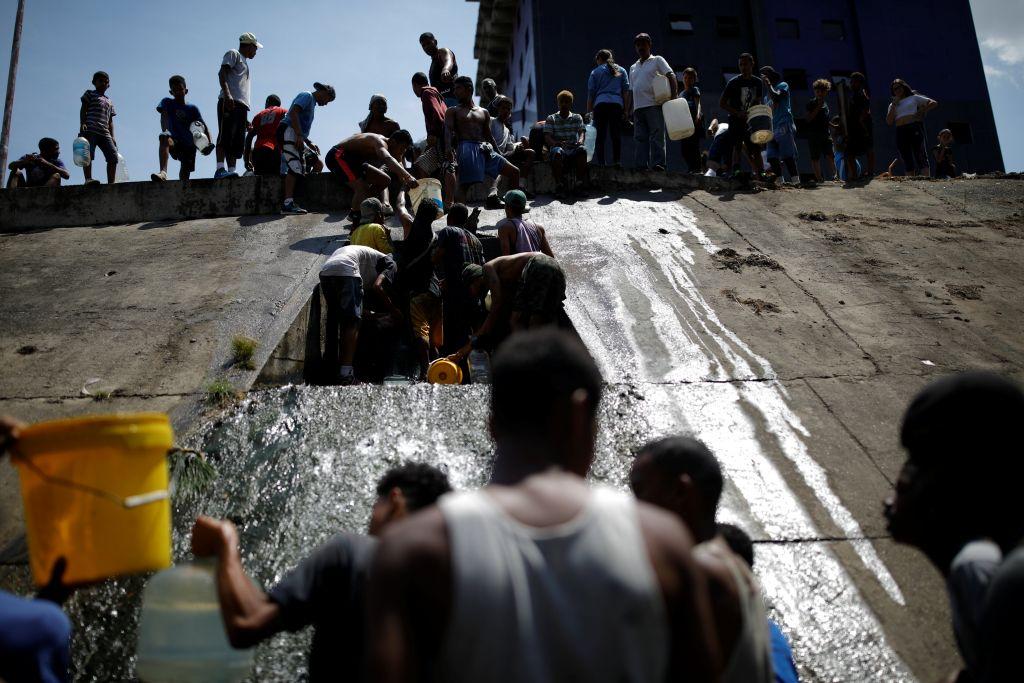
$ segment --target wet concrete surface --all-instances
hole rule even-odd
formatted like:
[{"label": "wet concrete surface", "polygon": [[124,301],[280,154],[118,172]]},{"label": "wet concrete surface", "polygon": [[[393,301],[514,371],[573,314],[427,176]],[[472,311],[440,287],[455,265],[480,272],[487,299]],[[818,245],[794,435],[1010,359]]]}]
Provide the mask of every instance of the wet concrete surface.
[{"label": "wet concrete surface", "polygon": [[[701,192],[638,192],[563,204],[539,198],[530,217],[544,225],[569,278],[567,311],[609,382],[594,477],[623,487],[631,450],[653,436],[682,431],[703,438],[721,458],[728,480],[721,518],[741,524],[756,538],[757,568],[773,611],[792,640],[803,678],[812,681],[937,680],[958,665],[941,579],[921,556],[887,539],[879,508],[903,460],[896,441],[900,414],[913,393],[933,375],[979,366],[1024,379],[1022,279],[1024,186],[1015,181],[876,182],[864,187],[717,195]],[[459,488],[485,482],[492,448],[483,429],[487,395],[478,388],[419,387],[405,390],[384,387],[279,389],[253,393],[218,423],[200,422],[189,439],[211,453],[221,472],[212,492],[176,502],[176,551],[183,554],[187,527],[197,511],[239,518],[247,567],[266,586],[332,531],[365,529],[374,481],[391,463],[415,458],[446,465]],[[81,680],[121,679],[130,671],[139,578],[96,588],[74,599],[76,667]],[[259,680],[291,680],[303,665],[304,636],[280,636],[258,651]],[[779,269],[758,266],[762,258],[749,259],[737,272],[713,256],[723,248],[774,260]],[[310,215],[303,224],[310,243],[340,231]],[[18,398],[4,407],[57,410],[43,399]],[[976,287],[977,299],[953,296],[947,285]],[[771,302],[780,312],[753,311],[747,300]],[[0,582],[17,585],[25,573],[8,569]],[[497,214],[485,212],[481,232],[491,235]]]}]

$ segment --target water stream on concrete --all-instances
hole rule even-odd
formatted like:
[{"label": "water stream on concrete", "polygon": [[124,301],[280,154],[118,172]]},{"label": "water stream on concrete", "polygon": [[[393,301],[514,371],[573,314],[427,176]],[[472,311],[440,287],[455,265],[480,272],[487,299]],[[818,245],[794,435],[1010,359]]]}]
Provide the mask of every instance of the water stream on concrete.
[{"label": "water stream on concrete", "polygon": [[[808,453],[804,441],[808,435],[769,363],[722,324],[699,290],[691,268],[697,250],[716,250],[685,206],[649,195],[634,200],[619,198],[613,211],[597,202],[536,207],[533,217],[550,228],[557,256],[565,263],[569,278],[568,312],[580,334],[600,363],[608,383],[593,479],[625,488],[632,450],[648,439],[672,432],[690,433],[704,440],[720,456],[728,481],[721,518],[741,524],[757,539],[813,539],[822,535],[772,460],[779,456],[790,462],[836,525],[850,538],[864,537],[855,520],[830,487],[824,471]],[[485,429],[486,391],[478,387],[436,387],[421,385],[409,388],[366,386],[350,388],[286,387],[255,392],[222,419],[199,430],[192,444],[207,452],[220,470],[213,488],[200,497],[176,500],[175,555],[185,556],[190,523],[198,512],[237,520],[245,565],[260,585],[270,586],[316,545],[338,530],[365,531],[377,478],[391,465],[413,458],[446,467],[456,488],[479,487],[488,477],[492,447]],[[914,680],[886,642],[880,626],[836,556],[825,543],[758,544],[757,567],[773,612],[791,638],[805,680]],[[79,595],[70,608],[76,622],[75,667],[79,680],[121,680],[131,676],[139,593],[144,580],[137,578],[110,583]],[[257,650],[258,680],[297,680],[304,669],[308,634],[277,636]],[[868,541],[854,541],[857,556],[894,602],[902,603],[900,590]]]}]

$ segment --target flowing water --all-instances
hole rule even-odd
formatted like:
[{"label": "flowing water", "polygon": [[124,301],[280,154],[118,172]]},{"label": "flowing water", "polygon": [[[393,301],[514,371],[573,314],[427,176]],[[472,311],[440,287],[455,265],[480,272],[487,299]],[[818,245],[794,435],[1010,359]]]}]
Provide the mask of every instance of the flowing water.
[{"label": "flowing water", "polygon": [[[650,438],[679,431],[703,439],[720,458],[728,480],[721,518],[742,525],[758,540],[810,539],[821,536],[805,507],[772,462],[778,456],[788,461],[835,523],[851,539],[864,535],[805,446],[807,432],[770,364],[723,324],[701,293],[692,268],[697,253],[717,250],[684,206],[648,195],[618,199],[613,212],[597,201],[535,208],[533,218],[546,225],[569,276],[567,312],[601,366],[607,382],[593,479],[625,488],[632,450]],[[455,488],[480,487],[488,477],[493,448],[485,429],[487,397],[485,388],[419,386],[407,388],[370,386],[347,388],[287,387],[254,392],[221,419],[198,430],[191,445],[204,449],[220,472],[209,492],[175,501],[175,555],[185,556],[190,523],[198,513],[231,518],[239,525],[244,564],[259,584],[269,587],[312,548],[338,530],[365,531],[377,478],[390,466],[406,460],[421,460],[446,468]],[[914,680],[903,663],[887,644],[882,629],[836,556],[824,543],[759,543],[756,566],[773,613],[791,638],[802,676],[809,681]],[[131,677],[141,577],[109,583],[76,596],[70,609],[76,623],[74,654],[79,680],[122,680]],[[309,633],[280,635],[258,648],[256,680],[301,680]],[[896,605],[904,597],[869,541],[853,541],[857,557]]]}]

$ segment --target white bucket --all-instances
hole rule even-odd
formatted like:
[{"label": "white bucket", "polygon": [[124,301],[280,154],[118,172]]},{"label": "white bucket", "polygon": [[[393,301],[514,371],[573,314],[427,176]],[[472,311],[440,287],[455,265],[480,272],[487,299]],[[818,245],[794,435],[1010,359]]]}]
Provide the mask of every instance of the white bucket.
[{"label": "white bucket", "polygon": [[770,106],[764,105],[753,105],[747,111],[747,116],[748,132],[752,143],[760,145],[765,144],[773,139],[772,120],[772,110]]},{"label": "white bucket", "polygon": [[691,137],[694,133],[694,123],[692,119],[689,104],[683,97],[667,101],[662,107],[666,128],[670,140],[681,140]]},{"label": "white bucket", "polygon": [[412,213],[415,215],[421,202],[426,199],[435,203],[441,213],[443,211],[442,188],[440,180],[432,178],[424,178],[418,180],[418,185],[409,191],[410,199],[412,203]]}]

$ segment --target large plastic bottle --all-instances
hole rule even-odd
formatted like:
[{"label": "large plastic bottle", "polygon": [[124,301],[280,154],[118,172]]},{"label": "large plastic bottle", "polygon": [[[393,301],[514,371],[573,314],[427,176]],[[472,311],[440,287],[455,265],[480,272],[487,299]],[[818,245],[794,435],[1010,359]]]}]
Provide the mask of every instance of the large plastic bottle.
[{"label": "large plastic bottle", "polygon": [[205,132],[203,124],[198,121],[193,121],[190,127],[190,130],[193,137],[194,143],[197,150],[204,154],[208,153],[207,149],[210,145],[210,141]]},{"label": "large plastic bottle", "polygon": [[202,681],[221,683],[235,683],[244,680],[250,673],[253,662],[253,650],[236,650],[231,647],[226,637],[216,590],[215,565],[213,560],[200,560],[179,565],[158,573],[150,579],[144,591],[138,634],[136,673],[144,683],[190,683]]},{"label": "large plastic bottle", "polygon": [[125,158],[118,152],[117,159],[117,163],[115,175],[115,181],[121,183],[130,181],[129,175],[126,164]]},{"label": "large plastic bottle", "polygon": [[597,135],[596,127],[591,123],[587,123],[585,130],[584,147],[586,151],[587,163],[591,162],[594,156],[596,147]]},{"label": "large plastic bottle", "polygon": [[88,140],[79,135],[73,142],[73,160],[75,164],[80,167],[84,167],[91,164],[91,159],[90,146]]},{"label": "large plastic bottle", "polygon": [[695,129],[688,102],[683,97],[667,101],[662,107],[666,130],[670,140],[681,140],[694,135]]},{"label": "large plastic bottle", "polygon": [[655,103],[659,105],[663,104],[671,99],[671,87],[668,80],[667,75],[655,74],[652,80],[652,85]]},{"label": "large plastic bottle", "polygon": [[490,360],[487,352],[479,349],[474,349],[469,354],[468,359],[471,382],[475,384],[488,384],[491,382],[490,371]]}]

